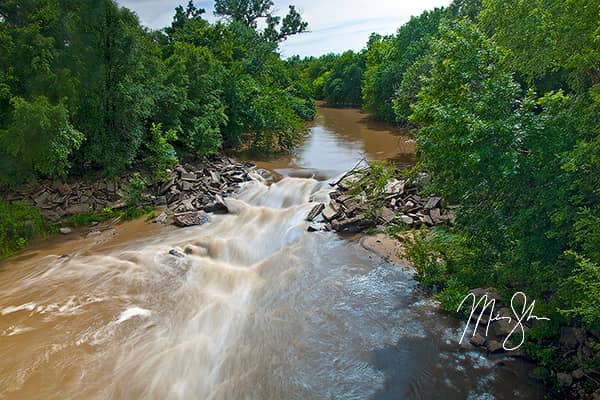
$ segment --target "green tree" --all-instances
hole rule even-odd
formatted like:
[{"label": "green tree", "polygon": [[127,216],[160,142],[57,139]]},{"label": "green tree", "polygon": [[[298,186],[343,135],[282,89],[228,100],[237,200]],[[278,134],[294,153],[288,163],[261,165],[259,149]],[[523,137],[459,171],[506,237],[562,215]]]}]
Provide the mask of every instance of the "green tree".
[{"label": "green tree", "polygon": [[104,169],[110,173],[119,171],[130,165],[136,157],[146,134],[148,122],[154,108],[154,100],[151,90],[152,77],[149,66],[154,62],[147,51],[145,33],[134,13],[119,6],[112,0],[102,0],[94,3],[84,3],[78,13],[77,27],[70,50],[73,64],[77,66],[74,73],[80,83],[79,96],[79,105],[73,114],[74,124],[85,134],[87,139],[78,158],[79,164],[84,168],[92,167]]},{"label": "green tree", "polygon": [[53,105],[44,97],[37,97],[30,102],[16,96],[11,101],[13,110],[11,122],[6,130],[0,130],[0,161],[3,166],[0,181],[12,184],[21,183],[37,174],[44,177],[52,177],[63,176],[70,166],[69,157],[73,151],[78,149],[84,138],[83,134],[78,131],[70,124],[68,112],[63,104]]},{"label": "green tree", "polygon": [[436,36],[440,23],[448,18],[447,9],[438,8],[431,11],[427,11],[416,17],[412,17],[410,21],[398,29],[397,35],[385,37],[375,35],[371,37],[365,53],[366,65],[362,90],[363,107],[372,114],[374,118],[390,122],[395,122],[395,115],[393,109],[393,99],[399,89],[405,73],[415,62],[428,53],[432,39]]},{"label": "green tree", "polygon": [[530,1],[516,0],[483,0],[483,9],[480,16],[481,24],[486,31],[493,35],[494,40],[501,46],[509,50],[509,56],[506,61],[509,68],[520,73],[529,82],[536,82],[543,90],[560,85],[564,82],[579,90],[600,82],[600,43],[598,36],[600,25],[600,2],[585,0],[541,0]]},{"label": "green tree", "polygon": [[273,8],[274,4],[272,0],[215,0],[215,14],[226,18],[232,23],[240,23],[254,30],[257,29],[259,20],[264,19],[266,24],[262,36],[269,41],[275,42],[279,42],[284,40],[290,36],[306,31],[308,27],[308,23],[302,20],[301,16],[297,11],[293,5],[289,6],[288,14],[282,18],[273,14]]}]

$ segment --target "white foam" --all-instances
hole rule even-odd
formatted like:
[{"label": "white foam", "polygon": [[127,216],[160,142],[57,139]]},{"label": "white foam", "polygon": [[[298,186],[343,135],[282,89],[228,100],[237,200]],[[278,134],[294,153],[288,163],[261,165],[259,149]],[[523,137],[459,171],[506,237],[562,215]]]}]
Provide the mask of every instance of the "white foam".
[{"label": "white foam", "polygon": [[18,306],[11,306],[4,308],[1,312],[2,315],[5,315],[24,310],[32,311],[36,308],[36,304],[31,302],[30,303],[26,303],[22,305]]},{"label": "white foam", "polygon": [[1,336],[12,336],[17,335],[28,332],[33,330],[33,328],[25,326],[21,327],[22,326],[10,326],[9,328],[4,331],[3,331]]},{"label": "white foam", "polygon": [[116,324],[119,324],[137,316],[144,318],[145,318],[151,315],[151,311],[149,310],[138,307],[131,307],[120,313],[118,320],[117,318]]}]

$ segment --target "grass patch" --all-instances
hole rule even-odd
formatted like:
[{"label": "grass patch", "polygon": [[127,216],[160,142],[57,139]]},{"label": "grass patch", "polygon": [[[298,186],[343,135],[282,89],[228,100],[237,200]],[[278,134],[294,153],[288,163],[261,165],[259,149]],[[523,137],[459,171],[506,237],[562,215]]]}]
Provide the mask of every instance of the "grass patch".
[{"label": "grass patch", "polygon": [[134,220],[148,214],[146,221],[156,218],[152,206],[146,206],[144,207],[129,207],[118,210],[114,210],[110,208],[106,208],[99,212],[85,213],[81,213],[73,215],[66,220],[66,224],[73,227],[79,227],[88,226],[94,223],[100,223],[111,219],[118,218],[125,221]]}]

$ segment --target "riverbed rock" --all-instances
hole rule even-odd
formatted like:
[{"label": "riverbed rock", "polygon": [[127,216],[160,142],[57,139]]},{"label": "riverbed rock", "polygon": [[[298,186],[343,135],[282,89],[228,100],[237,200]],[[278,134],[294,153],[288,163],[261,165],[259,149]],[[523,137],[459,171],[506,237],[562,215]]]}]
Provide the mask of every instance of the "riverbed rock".
[{"label": "riverbed rock", "polygon": [[517,323],[513,320],[504,319],[504,318],[499,320],[493,321],[492,326],[494,333],[498,336],[505,337],[509,335],[510,333],[514,328],[516,324]]},{"label": "riverbed rock", "polygon": [[474,335],[469,339],[470,343],[474,345],[474,346],[481,347],[485,345],[487,340],[485,337],[478,333]]},{"label": "riverbed rock", "polygon": [[176,249],[171,249],[169,252],[170,255],[175,257],[178,258],[184,258],[185,256],[185,254],[180,251]]},{"label": "riverbed rock", "polygon": [[58,231],[63,235],[68,235],[72,233],[74,231],[71,228],[67,227],[63,227]]},{"label": "riverbed rock", "polygon": [[168,217],[168,215],[164,212],[162,212],[154,221],[154,223],[162,224],[166,224]]},{"label": "riverbed rock", "polygon": [[174,215],[173,220],[175,224],[180,227],[186,227],[198,225],[203,225],[211,221],[210,216],[206,212],[202,211],[190,211],[192,212],[187,212],[176,214]]},{"label": "riverbed rock", "polygon": [[332,221],[340,215],[338,211],[337,212],[331,204],[325,207],[322,213],[323,217],[328,221]]},{"label": "riverbed rock", "polygon": [[306,220],[310,222],[314,221],[318,216],[324,210],[325,206],[323,203],[319,203],[312,208],[307,217]]},{"label": "riverbed rock", "polygon": [[364,215],[361,214],[351,218],[347,218],[339,220],[333,220],[331,224],[334,230],[340,233],[357,233],[362,231],[368,227],[373,225],[373,222],[366,218]]}]

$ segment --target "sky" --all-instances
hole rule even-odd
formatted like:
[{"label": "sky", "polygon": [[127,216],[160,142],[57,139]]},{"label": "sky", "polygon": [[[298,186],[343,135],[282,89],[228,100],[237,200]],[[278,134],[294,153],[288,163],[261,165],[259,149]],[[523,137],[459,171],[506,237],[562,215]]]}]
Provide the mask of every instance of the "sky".
[{"label": "sky", "polygon": [[[430,10],[436,7],[449,5],[449,0],[294,0],[275,0],[275,14],[281,15],[287,12],[289,4],[294,4],[303,17],[309,24],[309,31],[290,38],[280,46],[282,57],[289,57],[293,55],[308,56],[319,56],[330,52],[339,53],[349,49],[357,51],[365,47],[370,34],[374,32],[384,35],[393,33],[412,16],[420,15],[424,10]],[[180,4],[186,5],[188,0],[118,0],[119,4],[135,11],[144,25],[156,29],[168,26],[171,22],[175,7]],[[212,21],[216,19],[213,14],[213,0],[194,1],[196,6],[207,10],[206,18]]]}]

